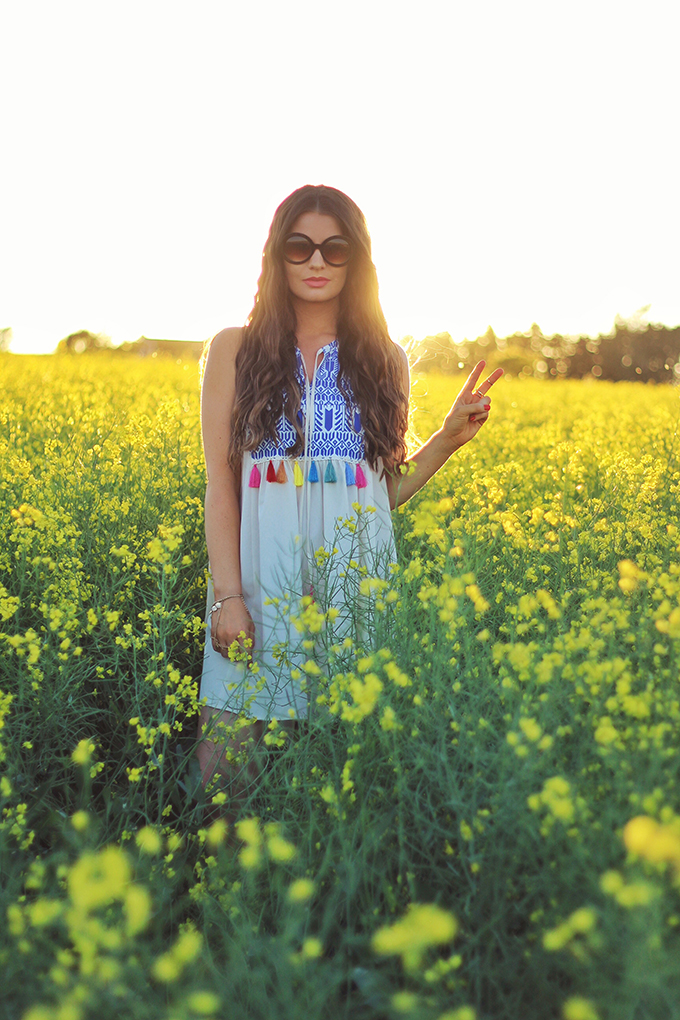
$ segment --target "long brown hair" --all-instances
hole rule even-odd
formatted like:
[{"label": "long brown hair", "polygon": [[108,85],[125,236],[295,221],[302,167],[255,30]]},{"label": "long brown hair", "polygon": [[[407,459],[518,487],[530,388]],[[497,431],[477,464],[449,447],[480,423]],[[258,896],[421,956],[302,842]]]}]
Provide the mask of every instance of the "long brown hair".
[{"label": "long brown hair", "polygon": [[236,360],[236,389],[229,456],[236,467],[244,451],[256,449],[264,439],[277,439],[277,425],[283,412],[295,431],[297,439],[288,452],[292,457],[301,454],[304,447],[303,433],[297,418],[302,400],[296,374],[296,319],[283,263],[282,246],[298,217],[308,211],[336,217],[353,248],[340,301],[337,329],[340,368],[338,384],[348,403],[350,391],[359,407],[364,432],[366,459],[374,470],[380,457],[386,470],[396,470],[405,462],[408,409],[402,381],[398,350],[390,338],[379,301],[376,271],[372,261],[370,238],[362,212],[348,196],[332,187],[305,185],[288,196],[276,209],[263,253],[262,266],[254,306],[247,320]]}]

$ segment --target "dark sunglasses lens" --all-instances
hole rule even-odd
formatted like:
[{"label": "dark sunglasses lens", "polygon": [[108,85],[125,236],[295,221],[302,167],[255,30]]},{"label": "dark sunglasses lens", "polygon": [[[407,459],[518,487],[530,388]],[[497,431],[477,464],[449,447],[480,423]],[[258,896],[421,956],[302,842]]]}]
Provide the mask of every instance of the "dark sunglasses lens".
[{"label": "dark sunglasses lens", "polygon": [[336,238],[325,241],[323,253],[325,260],[332,265],[343,265],[349,260],[350,254],[350,244],[346,239],[340,238]]},{"label": "dark sunglasses lens", "polygon": [[285,259],[293,263],[302,263],[307,261],[312,255],[312,247],[309,241],[304,237],[297,235],[293,235],[286,239],[284,247],[284,255]]}]

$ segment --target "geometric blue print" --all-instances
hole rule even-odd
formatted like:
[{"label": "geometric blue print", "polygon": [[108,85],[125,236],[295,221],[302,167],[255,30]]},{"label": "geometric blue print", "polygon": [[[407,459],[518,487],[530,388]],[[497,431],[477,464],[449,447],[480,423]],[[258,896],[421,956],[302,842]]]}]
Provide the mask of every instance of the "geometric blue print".
[{"label": "geometric blue print", "polygon": [[[306,452],[307,456],[316,459],[335,458],[358,462],[365,458],[364,441],[359,409],[351,395],[349,409],[337,383],[340,368],[338,354],[338,342],[335,340],[324,348],[324,357],[316,371],[312,432],[310,449]],[[278,440],[264,440],[251,455],[255,460],[268,459],[283,459],[289,457],[288,451],[295,441],[295,432],[283,414],[278,424]],[[304,367],[300,351],[296,347],[297,377],[301,393],[301,417],[300,422],[304,433],[304,422],[307,411]]]}]

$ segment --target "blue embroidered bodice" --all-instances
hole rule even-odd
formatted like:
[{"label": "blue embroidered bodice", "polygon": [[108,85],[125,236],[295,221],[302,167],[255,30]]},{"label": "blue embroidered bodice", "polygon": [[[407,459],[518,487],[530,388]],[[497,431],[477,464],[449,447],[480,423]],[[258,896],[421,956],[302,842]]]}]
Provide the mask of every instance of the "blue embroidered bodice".
[{"label": "blue embroidered bodice", "polygon": [[[349,407],[338,386],[339,364],[337,339],[321,349],[324,355],[315,372],[312,386],[307,381],[304,364],[300,350],[296,348],[297,369],[296,374],[301,393],[300,423],[304,432],[308,398],[313,398],[313,418],[309,448],[304,451],[304,456],[313,459],[325,459],[336,458],[348,461],[362,461],[365,455],[363,433],[358,406],[352,396]],[[278,440],[264,440],[256,450],[252,451],[252,459],[257,461],[290,457],[289,451],[295,440],[295,431],[283,413],[277,426]]]}]

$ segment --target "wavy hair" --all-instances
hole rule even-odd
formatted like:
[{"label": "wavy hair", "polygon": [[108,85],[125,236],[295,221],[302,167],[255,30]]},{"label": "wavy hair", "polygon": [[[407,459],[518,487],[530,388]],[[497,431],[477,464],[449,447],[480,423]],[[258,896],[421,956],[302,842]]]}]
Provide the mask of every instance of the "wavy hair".
[{"label": "wavy hair", "polygon": [[282,247],[298,216],[310,211],[335,217],[353,246],[345,283],[341,292],[337,331],[340,368],[338,384],[349,406],[351,394],[359,408],[364,432],[366,459],[374,470],[380,457],[385,469],[397,472],[406,459],[407,399],[403,391],[399,353],[390,337],[379,300],[376,270],[372,260],[370,237],[362,211],[347,195],[331,187],[305,185],[288,196],[276,209],[263,253],[262,266],[254,306],[247,319],[236,361],[236,387],[229,456],[235,468],[244,451],[256,449],[264,439],[278,439],[277,425],[283,413],[295,431],[295,442],[288,452],[293,457],[303,452],[304,438],[297,416],[301,405],[301,394],[296,372],[296,319],[283,262]]}]

